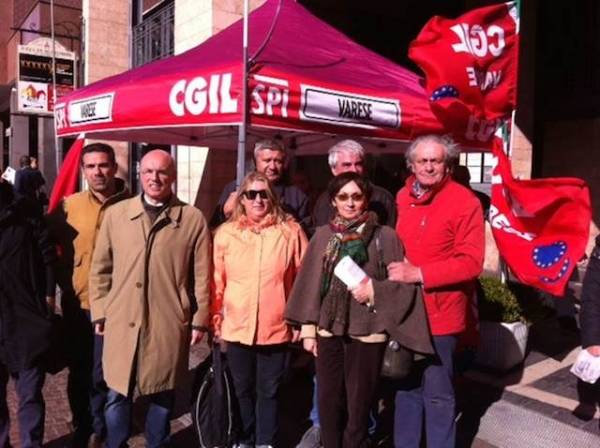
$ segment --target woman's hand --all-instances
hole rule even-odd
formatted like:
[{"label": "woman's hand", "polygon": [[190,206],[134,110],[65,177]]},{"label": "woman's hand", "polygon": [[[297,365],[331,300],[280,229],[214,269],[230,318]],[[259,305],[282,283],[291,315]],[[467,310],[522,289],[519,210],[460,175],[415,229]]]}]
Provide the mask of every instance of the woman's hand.
[{"label": "woman's hand", "polygon": [[291,330],[292,336],[291,342],[294,343],[300,341],[300,330],[296,328],[292,328]]},{"label": "woman's hand", "polygon": [[314,357],[318,357],[317,342],[316,338],[304,338],[302,341],[304,350],[305,350],[313,354]]},{"label": "woman's hand", "polygon": [[369,277],[368,280],[362,282],[356,287],[350,290],[353,297],[357,302],[361,304],[365,304],[373,300],[374,296],[374,292],[372,280]]},{"label": "woman's hand", "polygon": [[219,339],[221,335],[221,329],[223,318],[224,317],[220,314],[214,314],[212,318],[212,322],[213,334],[216,339]]}]

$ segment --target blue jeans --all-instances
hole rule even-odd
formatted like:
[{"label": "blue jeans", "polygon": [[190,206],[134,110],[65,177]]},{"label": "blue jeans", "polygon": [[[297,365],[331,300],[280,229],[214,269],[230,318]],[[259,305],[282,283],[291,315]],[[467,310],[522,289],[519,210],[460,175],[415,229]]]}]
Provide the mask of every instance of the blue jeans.
[{"label": "blue jeans", "polygon": [[[44,431],[45,405],[42,392],[45,376],[45,372],[40,367],[34,367],[10,374],[14,381],[19,404],[17,414],[19,424],[20,446],[24,448],[37,448],[42,446]],[[7,405],[6,387],[9,378],[9,373],[4,365],[0,365],[0,448],[9,447],[9,415]]]},{"label": "blue jeans", "polygon": [[[145,432],[146,444],[147,448],[155,448],[167,446],[170,442],[170,421],[175,399],[174,390],[168,390],[155,394],[149,395],[150,403],[146,417]],[[127,441],[131,434],[132,410],[132,394],[125,396],[109,388],[106,402],[105,413],[107,432],[106,444],[107,448],[121,448],[127,446]]]},{"label": "blue jeans", "polygon": [[92,419],[92,425],[94,433],[102,439],[106,437],[106,426],[104,414],[104,410],[107,398],[107,393],[108,389],[104,380],[102,362],[102,358],[104,337],[100,335],[94,335],[92,378],[92,386],[90,392],[90,404]]},{"label": "blue jeans", "polygon": [[320,427],[320,422],[318,408],[318,388],[317,384],[316,373],[313,377],[313,389],[312,406],[309,417],[314,427]]},{"label": "blue jeans", "polygon": [[288,350],[285,344],[262,346],[250,346],[237,343],[227,343],[227,358],[234,384],[235,393],[239,404],[242,427],[239,443],[254,445],[273,445],[278,426],[277,417],[277,398],[279,389],[287,364]]},{"label": "blue jeans", "polygon": [[455,416],[455,400],[453,378],[454,370],[453,357],[458,337],[454,335],[432,336],[437,356],[412,374],[409,378],[399,384],[395,399],[394,438],[394,446],[405,448],[419,448],[422,431],[423,421],[425,421],[425,431],[428,448],[454,448],[456,431]]}]

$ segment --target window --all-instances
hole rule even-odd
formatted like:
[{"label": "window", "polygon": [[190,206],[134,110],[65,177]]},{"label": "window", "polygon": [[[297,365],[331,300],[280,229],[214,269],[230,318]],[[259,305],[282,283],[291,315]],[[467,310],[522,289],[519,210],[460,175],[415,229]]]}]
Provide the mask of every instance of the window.
[{"label": "window", "polygon": [[137,67],[153,61],[167,57],[174,53],[174,3],[170,2],[156,11],[145,17],[141,23],[133,27],[133,66]]},{"label": "window", "polygon": [[492,169],[492,161],[493,155],[490,153],[474,152],[476,153],[462,153],[460,156],[460,164],[466,166],[469,170],[471,179],[471,183],[491,183]]}]

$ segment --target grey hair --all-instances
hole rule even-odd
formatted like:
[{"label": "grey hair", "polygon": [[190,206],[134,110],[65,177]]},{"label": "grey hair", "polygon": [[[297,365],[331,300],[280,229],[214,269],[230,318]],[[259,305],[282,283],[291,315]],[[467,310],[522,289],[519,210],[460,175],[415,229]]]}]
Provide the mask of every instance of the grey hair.
[{"label": "grey hair", "polygon": [[253,153],[255,161],[259,152],[264,150],[268,150],[279,151],[283,153],[287,159],[287,154],[286,150],[284,146],[280,141],[269,139],[264,139],[259,141],[255,144]]},{"label": "grey hair", "polygon": [[364,160],[365,152],[363,146],[359,142],[350,139],[346,139],[339,142],[334,145],[329,149],[328,154],[328,162],[331,169],[334,169],[337,163],[337,157],[340,152],[348,152],[359,156]]},{"label": "grey hair", "polygon": [[414,154],[418,146],[424,143],[437,143],[445,148],[444,162],[446,167],[450,167],[454,161],[458,159],[460,152],[460,148],[449,135],[428,134],[417,138],[412,142],[405,153],[406,162],[409,169],[414,160]]}]

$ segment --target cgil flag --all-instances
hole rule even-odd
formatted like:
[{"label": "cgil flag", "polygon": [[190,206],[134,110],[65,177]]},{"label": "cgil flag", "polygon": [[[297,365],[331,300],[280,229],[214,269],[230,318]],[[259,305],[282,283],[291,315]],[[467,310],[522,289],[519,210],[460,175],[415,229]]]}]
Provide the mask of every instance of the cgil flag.
[{"label": "cgil flag", "polygon": [[55,182],[51,193],[47,212],[49,214],[56,208],[63,198],[76,192],[77,188],[77,183],[80,170],[80,162],[81,154],[85,139],[85,136],[82,132],[77,138],[70,148],[63,162]]},{"label": "cgil flag", "polygon": [[501,138],[495,137],[493,146],[494,164],[492,175],[491,208],[489,216],[493,234],[500,254],[519,281],[558,296],[562,296],[569,279],[579,260],[583,257],[588,240],[591,217],[591,208],[589,190],[585,182],[577,178],[549,178],[529,180],[513,179],[509,160],[503,151]]},{"label": "cgil flag", "polygon": [[436,16],[429,20],[409,48],[409,56],[425,73],[427,90],[432,111],[448,131],[461,141],[491,142],[495,131],[516,107],[517,93],[518,37],[518,10],[514,1],[473,10],[455,19],[448,19]]}]

